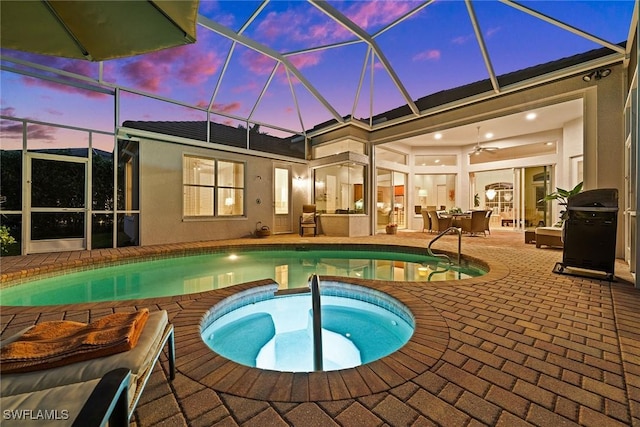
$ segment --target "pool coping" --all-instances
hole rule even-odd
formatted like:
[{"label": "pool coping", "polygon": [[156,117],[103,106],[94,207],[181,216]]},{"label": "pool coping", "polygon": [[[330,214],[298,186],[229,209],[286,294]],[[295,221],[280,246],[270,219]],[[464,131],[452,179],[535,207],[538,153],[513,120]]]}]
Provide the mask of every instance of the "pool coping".
[{"label": "pool coping", "polygon": [[387,294],[396,299],[407,307],[415,318],[415,329],[413,335],[403,347],[385,357],[357,367],[334,371],[318,372],[283,372],[260,369],[239,364],[216,353],[207,346],[201,335],[201,326],[212,307],[225,299],[250,289],[271,284],[272,280],[259,281],[218,290],[204,295],[175,316],[172,321],[182,344],[176,350],[176,369],[182,374],[216,391],[246,398],[282,402],[328,401],[367,396],[392,389],[424,373],[436,364],[449,345],[449,330],[446,320],[432,306],[414,298],[409,291],[412,284],[406,282],[396,283],[332,276],[325,276],[322,280],[357,285]]},{"label": "pool coping", "polygon": [[[337,244],[333,243],[264,243],[252,244],[238,243],[222,244],[218,243],[188,248],[183,245],[163,245],[159,247],[140,247],[141,251],[134,252],[126,251],[64,261],[49,265],[22,269],[17,271],[3,272],[0,276],[0,290],[32,281],[81,272],[106,267],[131,264],[140,262],[160,260],[225,252],[231,250],[241,251],[279,248],[293,250],[299,250],[308,247],[327,249],[369,250],[373,247],[389,252],[400,252],[412,254],[423,254],[428,255],[424,249],[408,245],[364,243]],[[463,254],[461,258],[465,265],[489,270],[482,276],[462,280],[471,280],[484,277],[491,272],[492,268],[483,260]],[[445,251],[436,252],[454,258],[456,254]]]}]

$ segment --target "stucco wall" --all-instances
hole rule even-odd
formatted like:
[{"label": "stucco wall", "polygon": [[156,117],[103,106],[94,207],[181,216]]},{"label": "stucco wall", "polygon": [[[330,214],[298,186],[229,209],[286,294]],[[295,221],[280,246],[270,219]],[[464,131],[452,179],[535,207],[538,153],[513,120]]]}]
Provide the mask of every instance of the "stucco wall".
[{"label": "stucco wall", "polygon": [[[140,229],[141,245],[198,241],[245,237],[250,236],[255,230],[258,220],[271,228],[273,219],[273,159],[264,158],[183,145],[143,139],[140,143],[141,172],[140,193],[140,208],[141,212]],[[246,176],[246,216],[239,218],[183,219],[182,159],[184,154],[197,155],[225,160],[246,162],[245,178]],[[292,195],[292,221],[297,224],[296,207],[301,206],[304,201],[298,200],[306,196],[306,191],[293,190]],[[292,176],[301,176],[306,173],[306,166],[292,163]]]}]

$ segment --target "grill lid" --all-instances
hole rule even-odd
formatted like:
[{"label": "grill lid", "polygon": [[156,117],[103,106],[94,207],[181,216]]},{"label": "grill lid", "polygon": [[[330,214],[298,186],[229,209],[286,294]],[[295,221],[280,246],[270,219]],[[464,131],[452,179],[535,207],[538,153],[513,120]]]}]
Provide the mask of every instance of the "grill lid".
[{"label": "grill lid", "polygon": [[588,210],[596,210],[609,211],[618,209],[618,189],[596,189],[581,192],[568,198],[567,207],[570,210],[587,210],[585,208],[589,208]]}]

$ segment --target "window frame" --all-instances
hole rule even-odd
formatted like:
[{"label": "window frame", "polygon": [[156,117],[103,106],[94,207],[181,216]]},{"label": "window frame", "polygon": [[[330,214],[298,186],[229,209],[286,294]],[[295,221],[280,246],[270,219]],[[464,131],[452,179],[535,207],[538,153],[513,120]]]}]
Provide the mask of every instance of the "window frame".
[{"label": "window frame", "polygon": [[[184,153],[182,157],[182,186],[183,190],[182,205],[182,216],[184,220],[202,220],[228,218],[246,218],[246,202],[247,162],[195,154],[190,154]],[[211,209],[213,215],[205,214],[187,214],[186,188],[210,188],[212,192]],[[206,161],[213,162],[213,184],[198,184],[187,182],[185,171],[185,160],[187,158]],[[226,214],[219,212],[219,192],[221,189],[226,190],[241,191],[241,212],[238,214]],[[242,165],[242,186],[219,185],[219,162],[230,163],[236,165]]]}]

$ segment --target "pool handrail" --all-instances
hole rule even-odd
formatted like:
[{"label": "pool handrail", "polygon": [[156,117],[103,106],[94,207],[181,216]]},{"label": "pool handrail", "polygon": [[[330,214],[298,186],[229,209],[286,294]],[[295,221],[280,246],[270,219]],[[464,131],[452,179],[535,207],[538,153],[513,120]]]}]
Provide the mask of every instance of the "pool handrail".
[{"label": "pool handrail", "polygon": [[437,257],[446,258],[450,266],[452,263],[450,259],[447,255],[443,254],[436,254],[432,252],[431,247],[436,241],[446,234],[453,231],[458,235],[458,243],[457,260],[457,264],[460,265],[461,259],[461,247],[462,229],[458,227],[454,227],[452,226],[439,233],[436,237],[429,242],[427,249],[428,254],[433,257]]},{"label": "pool handrail", "polygon": [[322,337],[321,307],[320,300],[319,279],[317,274],[313,274],[310,279],[310,284],[312,299],[313,334],[314,371],[323,371],[323,360]]}]

